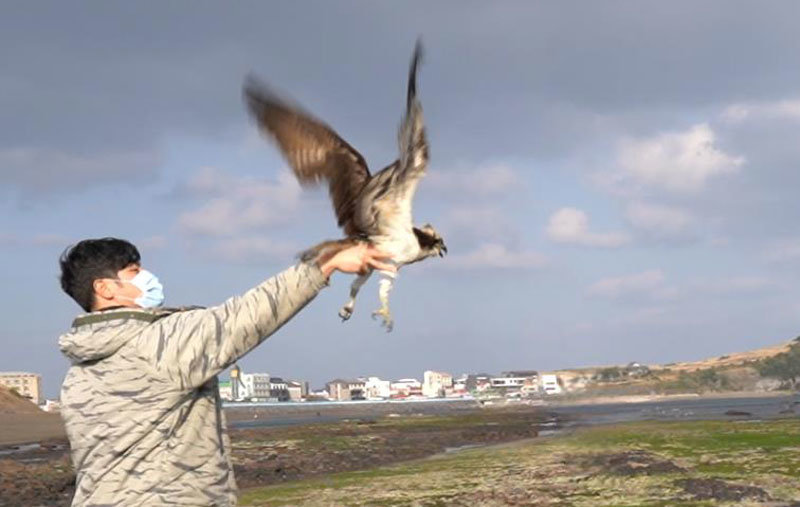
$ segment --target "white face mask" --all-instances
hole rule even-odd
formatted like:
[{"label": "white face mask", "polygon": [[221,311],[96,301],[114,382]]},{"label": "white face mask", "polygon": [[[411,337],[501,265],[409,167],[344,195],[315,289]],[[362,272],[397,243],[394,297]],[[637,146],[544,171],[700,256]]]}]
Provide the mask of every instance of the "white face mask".
[{"label": "white face mask", "polygon": [[155,275],[146,270],[142,269],[130,280],[117,280],[125,283],[129,283],[135,286],[141,291],[141,295],[135,299],[118,296],[123,298],[132,300],[134,303],[143,308],[154,308],[162,305],[165,299],[163,286]]}]

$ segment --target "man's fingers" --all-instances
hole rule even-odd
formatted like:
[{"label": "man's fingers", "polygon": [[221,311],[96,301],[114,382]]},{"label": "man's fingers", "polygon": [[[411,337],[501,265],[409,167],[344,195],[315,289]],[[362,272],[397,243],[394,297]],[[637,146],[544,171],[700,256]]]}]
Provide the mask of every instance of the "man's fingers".
[{"label": "man's fingers", "polygon": [[368,251],[369,256],[375,259],[385,260],[391,258],[391,254],[385,252],[377,248],[378,247],[371,246]]},{"label": "man's fingers", "polygon": [[384,271],[395,272],[397,271],[397,267],[394,264],[382,262],[374,258],[367,260],[367,264],[376,269]]}]

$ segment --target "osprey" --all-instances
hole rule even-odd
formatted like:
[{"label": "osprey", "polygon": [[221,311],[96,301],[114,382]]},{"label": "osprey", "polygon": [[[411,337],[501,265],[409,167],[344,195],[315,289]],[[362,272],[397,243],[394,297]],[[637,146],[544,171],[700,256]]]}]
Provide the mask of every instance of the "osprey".
[{"label": "osprey", "polygon": [[[387,254],[390,262],[398,268],[437,255],[441,257],[448,252],[443,239],[429,223],[415,228],[412,219],[412,200],[419,181],[425,175],[428,159],[428,150],[421,105],[416,93],[416,74],[422,53],[421,44],[417,41],[409,72],[406,109],[399,131],[399,158],[372,176],[363,156],[327,125],[288,101],[279,97],[265,85],[252,76],[247,79],[244,88],[244,97],[249,110],[264,133],[275,142],[302,185],[314,185],[326,180],[338,223],[348,238],[323,242],[300,255],[302,259],[324,261],[343,249],[358,243],[368,242]],[[392,330],[393,321],[389,306],[389,296],[397,273],[380,270],[379,293],[381,308],[373,313],[373,318],[380,317],[388,332]],[[371,275],[371,270],[355,278],[351,286],[350,298],[338,313],[344,322],[352,315],[358,291]]]}]

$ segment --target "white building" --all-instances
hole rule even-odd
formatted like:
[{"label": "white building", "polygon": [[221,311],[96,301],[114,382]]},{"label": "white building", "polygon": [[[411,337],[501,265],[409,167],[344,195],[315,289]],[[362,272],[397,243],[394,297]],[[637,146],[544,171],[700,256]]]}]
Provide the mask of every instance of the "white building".
[{"label": "white building", "polygon": [[451,374],[445,372],[429,371],[424,371],[424,378],[422,386],[422,395],[429,397],[444,397],[447,389],[452,388],[453,384],[453,378]]},{"label": "white building", "polygon": [[493,377],[490,379],[491,387],[496,388],[521,388],[524,384],[526,378],[520,377]]},{"label": "white building", "polygon": [[538,371],[528,370],[522,371],[513,371],[503,372],[500,377],[493,377],[490,379],[491,387],[501,389],[507,394],[514,393],[528,395],[537,393],[539,389]]},{"label": "white building", "polygon": [[368,377],[365,382],[365,395],[367,399],[386,399],[391,397],[391,382],[387,380],[382,380],[377,377]]},{"label": "white building", "polygon": [[542,389],[544,393],[549,395],[562,393],[563,390],[559,379],[556,374],[542,374],[541,379]]},{"label": "white building", "polygon": [[37,405],[44,402],[42,386],[42,378],[39,374],[24,372],[0,372],[0,385],[12,390],[21,396],[31,401]]},{"label": "white building", "polygon": [[250,400],[255,399],[267,399],[271,397],[272,384],[270,375],[267,373],[242,373],[239,375],[240,383],[238,393],[238,399]]}]

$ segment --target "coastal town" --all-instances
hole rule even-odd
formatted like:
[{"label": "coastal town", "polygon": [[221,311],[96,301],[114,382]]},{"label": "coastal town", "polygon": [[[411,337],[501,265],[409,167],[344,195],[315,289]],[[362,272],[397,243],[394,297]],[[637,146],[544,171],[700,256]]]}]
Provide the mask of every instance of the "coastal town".
[{"label": "coastal town", "polygon": [[[797,358],[800,354],[800,337],[793,340],[756,350],[727,354],[698,361],[648,365],[633,361],[623,365],[593,366],[544,372],[536,370],[508,370],[499,374],[481,373],[464,373],[457,376],[445,371],[425,370],[420,378],[412,377],[389,379],[368,375],[351,378],[333,378],[317,388],[312,388],[309,381],[296,378],[280,377],[264,371],[246,371],[237,364],[230,369],[227,377],[220,375],[217,380],[220,398],[228,405],[276,403],[414,401],[438,399],[473,399],[488,403],[521,401],[532,402],[561,397],[577,398],[716,392],[766,392],[794,388],[799,376]],[[0,371],[0,386],[48,412],[59,411],[59,400],[45,397],[42,376],[36,372]]]},{"label": "coastal town", "polygon": [[[508,371],[495,375],[485,373],[465,374],[455,377],[447,372],[428,370],[423,373],[422,380],[413,377],[390,380],[374,376],[365,376],[352,379],[336,378],[329,381],[320,389],[311,389],[308,381],[278,377],[265,372],[246,372],[237,365],[231,369],[229,378],[218,379],[220,396],[224,402],[286,402],[412,400],[440,398],[538,398],[565,393],[563,376],[554,373],[542,373],[532,370]],[[44,396],[42,378],[40,374],[28,372],[0,372],[0,385],[37,405],[45,411],[58,410],[58,399],[49,399]]]},{"label": "coastal town", "polygon": [[297,380],[288,380],[265,373],[246,373],[236,365],[231,371],[229,379],[219,381],[220,396],[224,401],[253,402],[352,401],[405,400],[437,398],[465,398],[486,396],[523,397],[536,397],[563,393],[563,386],[557,374],[540,374],[534,370],[508,371],[497,375],[485,374],[464,374],[456,378],[448,372],[428,370],[424,372],[421,381],[416,378],[384,379],[374,376],[364,376],[351,379],[335,378],[326,383],[324,388],[311,390],[307,381]]}]

